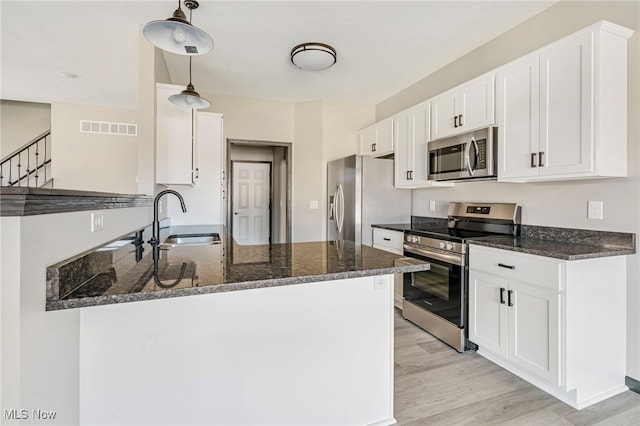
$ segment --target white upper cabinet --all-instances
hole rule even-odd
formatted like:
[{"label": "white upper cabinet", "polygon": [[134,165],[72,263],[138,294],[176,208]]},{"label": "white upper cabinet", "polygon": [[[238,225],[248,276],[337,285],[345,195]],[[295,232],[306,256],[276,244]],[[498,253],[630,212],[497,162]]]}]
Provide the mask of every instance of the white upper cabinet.
[{"label": "white upper cabinet", "polygon": [[194,185],[197,181],[197,149],[194,141],[193,120],[193,110],[177,107],[168,101],[169,96],[180,92],[185,88],[181,86],[157,83],[156,90],[156,184]]},{"label": "white upper cabinet", "polygon": [[453,186],[453,183],[431,181],[427,179],[428,173],[427,146],[430,133],[430,102],[428,101],[417,105],[394,116],[394,145],[395,149],[394,156],[395,161],[394,168],[394,187],[399,188],[419,188],[437,186]]},{"label": "white upper cabinet", "polygon": [[388,118],[364,129],[359,132],[359,141],[360,153],[367,156],[378,157],[393,154],[394,147],[393,142],[393,126],[394,128],[393,118]]},{"label": "white upper cabinet", "polygon": [[627,40],[633,32],[620,26],[603,21],[501,68],[497,77],[497,111],[499,164],[498,181],[531,181],[622,176],[627,174],[626,154],[627,150],[627,63],[626,58]]},{"label": "white upper cabinet", "polygon": [[475,79],[434,98],[431,102],[431,140],[438,139],[471,131],[494,124],[494,75],[490,74]]}]

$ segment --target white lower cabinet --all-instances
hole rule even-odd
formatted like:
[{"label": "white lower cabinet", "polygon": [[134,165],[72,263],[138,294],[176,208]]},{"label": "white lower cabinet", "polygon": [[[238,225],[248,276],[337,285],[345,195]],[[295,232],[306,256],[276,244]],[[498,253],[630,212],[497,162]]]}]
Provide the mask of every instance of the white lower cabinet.
[{"label": "white lower cabinet", "polygon": [[475,271],[469,284],[473,302],[470,308],[470,317],[474,319],[470,331],[470,339],[482,348],[497,354],[526,370],[558,385],[559,381],[559,360],[560,348],[558,340],[560,327],[559,320],[560,293],[542,289],[522,281],[508,280],[502,277]]},{"label": "white lower cabinet", "polygon": [[469,255],[469,339],[478,345],[478,353],[551,394],[579,410],[625,390],[626,316],[626,260],[625,256],[569,261],[560,260],[498,249],[471,245]]},{"label": "white lower cabinet", "polygon": [[[402,255],[403,253],[404,233],[402,232],[379,228],[373,228],[373,247],[396,254]],[[394,306],[398,308],[402,309],[403,279],[403,274],[395,274],[393,278],[394,280]]]}]

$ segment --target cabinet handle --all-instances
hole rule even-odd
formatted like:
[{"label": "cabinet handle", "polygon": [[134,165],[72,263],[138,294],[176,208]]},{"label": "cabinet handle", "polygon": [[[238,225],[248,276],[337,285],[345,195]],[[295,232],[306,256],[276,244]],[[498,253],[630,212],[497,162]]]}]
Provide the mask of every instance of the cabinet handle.
[{"label": "cabinet handle", "polygon": [[513,291],[514,290],[508,290],[507,294],[507,298],[508,300],[507,305],[510,307],[514,306],[512,299]]},{"label": "cabinet handle", "polygon": [[409,180],[413,180],[413,171],[409,171]]},{"label": "cabinet handle", "polygon": [[531,168],[533,168],[537,167],[536,163],[536,159],[537,153],[531,153]]},{"label": "cabinet handle", "polygon": [[463,125],[463,116],[461,113],[458,117],[458,122],[460,127],[464,126]]},{"label": "cabinet handle", "polygon": [[514,270],[515,268],[515,266],[511,265],[501,264],[503,263],[498,263],[499,268],[500,267],[509,269]]},{"label": "cabinet handle", "polygon": [[409,180],[410,180],[410,171],[407,171],[406,174],[406,179]]},{"label": "cabinet handle", "polygon": [[544,167],[544,152],[540,151],[542,152],[539,152],[539,167]]},{"label": "cabinet handle", "polygon": [[376,145],[378,144],[374,143],[371,145],[371,149],[373,153],[374,152],[376,151]]},{"label": "cabinet handle", "polygon": [[458,121],[457,123],[458,117],[459,116],[454,116],[454,128],[457,128],[458,126]]},{"label": "cabinet handle", "polygon": [[199,179],[199,168],[196,168],[195,171],[195,178],[198,179]]},{"label": "cabinet handle", "polygon": [[383,240],[386,241],[391,241],[391,239],[389,238],[383,237]]},{"label": "cabinet handle", "polygon": [[505,304],[504,296],[505,288],[500,287],[500,304]]},{"label": "cabinet handle", "polygon": [[226,199],[224,198],[226,197],[225,190],[222,190],[222,199]]}]

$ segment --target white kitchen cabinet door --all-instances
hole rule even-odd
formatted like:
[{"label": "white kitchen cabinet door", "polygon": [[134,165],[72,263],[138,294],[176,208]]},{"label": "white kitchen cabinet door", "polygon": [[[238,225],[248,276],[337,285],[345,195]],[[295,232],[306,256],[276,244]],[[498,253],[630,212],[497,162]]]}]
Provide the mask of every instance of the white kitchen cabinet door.
[{"label": "white kitchen cabinet door", "polygon": [[498,73],[497,94],[499,164],[498,181],[545,181],[605,177],[621,177],[627,174],[627,41],[633,31],[617,25],[602,21],[501,68]]},{"label": "white kitchen cabinet door", "polygon": [[431,140],[433,140],[464,133],[495,124],[494,105],[494,76],[492,74],[480,77],[453,89],[431,100]]},{"label": "white kitchen cabinet door", "polygon": [[394,168],[394,186],[397,188],[413,188],[412,184],[410,174],[414,169],[414,156],[413,121],[412,113],[408,110],[398,114],[394,118],[394,135],[395,139]]},{"label": "white kitchen cabinet door", "polygon": [[556,385],[560,385],[560,320],[560,293],[542,289],[521,281],[511,280],[508,285],[507,304],[509,323],[509,353],[508,357],[511,362]]},{"label": "white kitchen cabinet door", "polygon": [[589,32],[572,38],[540,55],[540,92],[541,106],[540,123],[541,127],[538,160],[540,175],[555,175],[593,172],[593,91],[593,33]]},{"label": "white kitchen cabinet door", "polygon": [[427,179],[428,171],[427,144],[430,136],[430,102],[424,102],[394,116],[394,145],[395,149],[394,160],[394,187],[399,188],[422,188],[431,187],[454,186],[451,182],[435,182]]},{"label": "white kitchen cabinet door", "polygon": [[205,223],[224,224],[224,218],[224,183],[223,179],[225,158],[223,147],[223,118],[221,114],[197,111],[195,115],[195,146],[200,157],[200,161],[196,170],[196,176],[199,181],[199,186],[206,187],[206,195],[198,201],[207,204]]},{"label": "white kitchen cabinet door", "polygon": [[537,155],[539,143],[539,58],[535,56],[504,68],[497,74],[497,94],[496,101],[498,136],[498,179],[519,178],[537,176],[538,172],[538,160]]},{"label": "white kitchen cabinet door", "polygon": [[168,96],[179,93],[183,90],[182,86],[163,84],[158,83],[156,89],[156,183],[170,185],[192,185],[196,182],[197,154],[195,148],[193,128],[193,110],[177,107],[168,101]]},{"label": "white kitchen cabinet door", "polygon": [[469,339],[482,348],[506,358],[508,354],[508,314],[506,304],[500,302],[506,300],[506,289],[508,285],[507,280],[497,276],[476,271],[470,271],[469,278]]},{"label": "white kitchen cabinet door", "polygon": [[359,132],[360,153],[367,156],[378,157],[393,154],[394,146],[393,142],[394,138],[394,122],[393,118],[388,118],[364,129]]}]

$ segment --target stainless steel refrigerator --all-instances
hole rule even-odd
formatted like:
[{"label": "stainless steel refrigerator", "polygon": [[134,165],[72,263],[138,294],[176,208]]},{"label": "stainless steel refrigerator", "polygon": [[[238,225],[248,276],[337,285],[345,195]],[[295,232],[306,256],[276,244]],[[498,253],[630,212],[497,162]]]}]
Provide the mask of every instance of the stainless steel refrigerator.
[{"label": "stainless steel refrigerator", "polygon": [[386,159],[374,158],[358,155],[354,155],[328,162],[328,169],[327,240],[348,240],[367,245],[372,245],[372,224],[397,223],[409,223],[411,214],[411,191],[406,189],[396,189],[393,185],[394,178],[393,159]]}]

